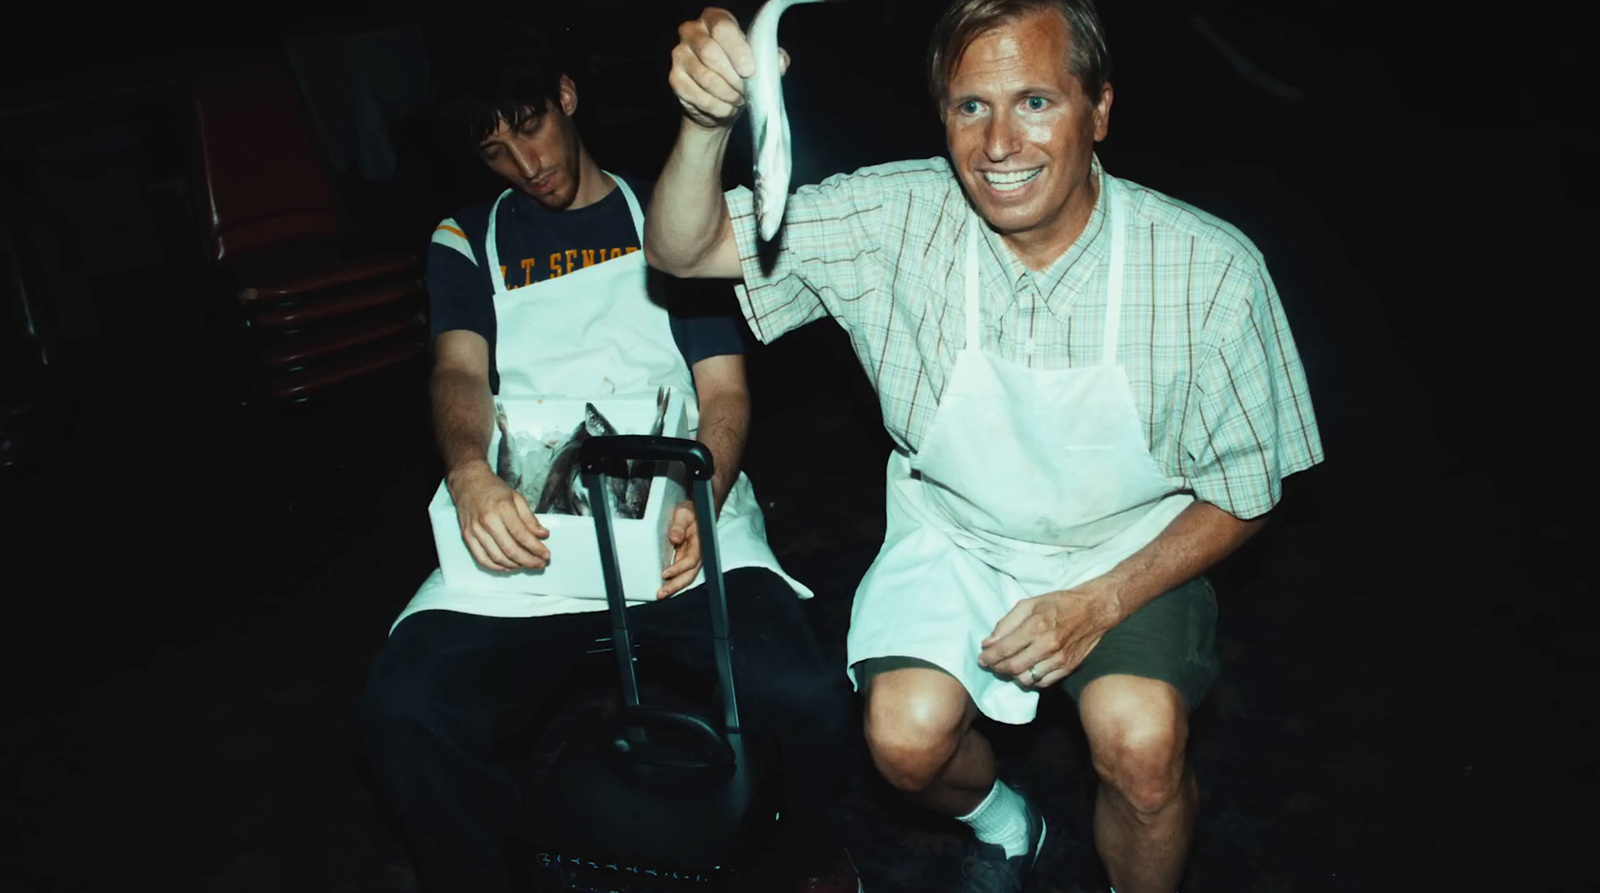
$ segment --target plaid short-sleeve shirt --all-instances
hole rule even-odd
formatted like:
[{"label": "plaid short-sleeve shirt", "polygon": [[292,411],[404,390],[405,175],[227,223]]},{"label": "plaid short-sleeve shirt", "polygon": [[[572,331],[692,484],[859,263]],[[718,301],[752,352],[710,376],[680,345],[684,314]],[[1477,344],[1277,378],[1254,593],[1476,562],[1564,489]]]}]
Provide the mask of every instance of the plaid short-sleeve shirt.
[{"label": "plaid short-sleeve shirt", "polygon": [[[1175,199],[1125,180],[1129,201],[1127,255],[1119,352],[1152,454],[1174,487],[1246,520],[1264,514],[1279,501],[1282,478],[1322,461],[1323,452],[1303,370],[1277,294],[1256,247],[1233,226]],[[764,342],[830,314],[842,325],[879,396],[886,427],[900,448],[916,452],[930,424],[964,338],[964,240],[966,227],[978,224],[947,161],[932,159],[877,165],[800,188],[789,200],[775,264],[766,270],[757,252],[752,195],[741,186],[726,195],[743,269],[743,284],[735,288],[753,332]],[[1060,369],[1095,365],[1101,359],[1111,238],[1103,202],[1097,202],[1084,232],[1059,260],[1042,273],[1028,270],[986,225],[980,250],[983,350],[1032,368]],[[1096,158],[1092,175],[1107,178]]]}]

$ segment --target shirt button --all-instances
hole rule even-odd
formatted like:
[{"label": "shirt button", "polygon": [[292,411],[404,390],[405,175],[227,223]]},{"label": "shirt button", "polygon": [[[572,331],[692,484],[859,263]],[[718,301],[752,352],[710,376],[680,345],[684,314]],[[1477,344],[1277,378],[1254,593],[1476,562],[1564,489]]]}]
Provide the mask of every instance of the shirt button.
[{"label": "shirt button", "polygon": [[1034,354],[1036,346],[1033,340],[1029,339],[1024,342],[1024,353],[1030,356]]}]

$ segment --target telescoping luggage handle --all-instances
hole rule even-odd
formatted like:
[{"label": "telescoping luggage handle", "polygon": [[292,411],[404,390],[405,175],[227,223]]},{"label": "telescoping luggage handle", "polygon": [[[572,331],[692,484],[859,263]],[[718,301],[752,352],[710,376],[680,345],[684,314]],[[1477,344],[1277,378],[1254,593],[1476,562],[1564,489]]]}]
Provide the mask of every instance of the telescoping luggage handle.
[{"label": "telescoping luggage handle", "polygon": [[588,438],[580,447],[579,460],[585,486],[590,494],[590,505],[600,507],[593,511],[614,636],[614,647],[627,706],[637,708],[640,703],[625,610],[626,605],[612,526],[615,507],[611,489],[604,485],[604,476],[626,476],[628,460],[682,462],[691,478],[705,579],[709,595],[715,664],[722,695],[725,732],[737,735],[740,727],[728,639],[728,613],[715,528],[716,517],[711,485],[714,466],[710,450],[699,442],[691,439],[643,435],[605,435]]}]

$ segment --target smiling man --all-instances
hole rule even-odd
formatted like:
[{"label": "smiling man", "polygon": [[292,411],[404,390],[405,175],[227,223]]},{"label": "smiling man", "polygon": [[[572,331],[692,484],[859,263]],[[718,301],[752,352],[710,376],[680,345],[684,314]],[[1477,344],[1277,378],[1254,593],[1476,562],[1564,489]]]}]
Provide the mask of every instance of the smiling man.
[{"label": "smiling man", "polygon": [[1040,691],[1060,685],[1076,700],[1099,778],[1094,840],[1114,886],[1120,893],[1172,893],[1184,871],[1199,795],[1185,757],[1188,716],[1216,680],[1215,593],[1202,574],[1254,534],[1281,496],[1281,480],[1322,460],[1321,444],[1294,342],[1260,252],[1235,228],[1182,202],[1107,173],[1094,151],[1108,131],[1113,95],[1104,32],[1091,0],[959,0],[938,21],[930,50],[929,83],[946,130],[949,158],[882,164],[799,189],[790,201],[772,268],[760,260],[750,192],[719,190],[721,160],[755,63],[736,19],[716,8],[681,26],[669,79],[686,115],[645,224],[648,262],[680,276],[733,277],[750,326],[766,342],[825,315],[842,324],[877,391],[895,448],[887,463],[887,539],[856,593],[849,636],[850,673],[865,702],[866,743],[884,778],[917,802],[966,822],[976,836],[958,889],[975,893],[1019,890],[1047,837],[1045,817],[997,776],[993,752],[973,723],[980,714],[1006,724],[1032,721]]}]

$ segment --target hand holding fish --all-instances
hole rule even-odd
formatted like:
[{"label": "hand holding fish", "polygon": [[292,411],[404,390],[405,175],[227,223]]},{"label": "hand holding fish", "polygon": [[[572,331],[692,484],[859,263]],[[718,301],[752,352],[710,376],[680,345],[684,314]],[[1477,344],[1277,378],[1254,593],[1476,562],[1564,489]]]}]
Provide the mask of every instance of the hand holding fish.
[{"label": "hand holding fish", "polygon": [[447,476],[447,487],[456,506],[463,540],[479,565],[487,569],[507,572],[543,568],[550,558],[549,549],[540,541],[550,534],[538,521],[523,496],[504,481],[484,462],[468,464],[452,472]]},{"label": "hand holding fish", "polygon": [[[669,83],[690,121],[708,130],[729,128],[737,118],[746,101],[746,79],[755,75],[757,68],[755,53],[733,14],[723,9],[708,6],[699,18],[679,25],[680,41],[673,50]],[[787,53],[779,49],[779,71],[786,71],[789,61]]]},{"label": "hand holding fish", "polygon": [[990,636],[983,640],[979,663],[1000,675],[1013,677],[1025,688],[1047,688],[1062,680],[1080,665],[1099,643],[1102,637],[1120,621],[1114,600],[1087,586],[1058,591],[1020,601],[999,622]]},{"label": "hand holding fish", "polygon": [[657,594],[658,599],[669,597],[689,585],[699,573],[702,563],[701,551],[694,503],[690,500],[683,500],[674,509],[668,532],[668,540],[674,548],[674,563],[663,571],[664,584]]}]

